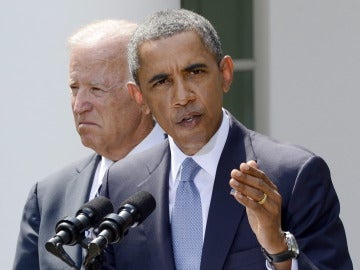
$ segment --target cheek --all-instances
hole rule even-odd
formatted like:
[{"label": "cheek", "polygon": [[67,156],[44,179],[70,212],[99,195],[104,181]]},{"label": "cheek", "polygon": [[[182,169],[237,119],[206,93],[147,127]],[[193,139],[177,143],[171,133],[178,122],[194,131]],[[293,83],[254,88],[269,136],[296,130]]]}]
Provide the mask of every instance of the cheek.
[{"label": "cheek", "polygon": [[150,103],[152,104],[148,104],[150,111],[153,117],[155,118],[157,122],[162,124],[163,125],[167,123],[166,119],[170,118],[170,112],[166,110],[166,106],[164,104],[156,103]]},{"label": "cheek", "polygon": [[211,86],[209,85],[210,86],[206,89],[212,89],[212,91],[209,91],[207,95],[205,95],[206,101],[208,104],[217,105],[222,104],[223,97],[224,93],[222,90],[221,86],[214,87],[214,85]]},{"label": "cheek", "polygon": [[154,115],[163,116],[161,117],[166,116],[161,114],[166,114],[166,112],[170,110],[167,109],[172,106],[171,105],[164,96],[163,98],[159,99],[155,99],[149,100],[149,102],[148,104],[150,109],[153,114]]}]

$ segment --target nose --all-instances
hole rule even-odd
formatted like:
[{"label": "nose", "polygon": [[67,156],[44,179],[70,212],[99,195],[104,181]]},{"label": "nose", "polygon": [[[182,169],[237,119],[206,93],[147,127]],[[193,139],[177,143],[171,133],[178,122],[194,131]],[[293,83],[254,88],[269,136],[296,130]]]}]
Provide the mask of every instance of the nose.
[{"label": "nose", "polygon": [[195,99],[195,95],[194,93],[186,82],[179,80],[174,85],[174,104],[178,106],[182,106],[186,105],[190,102],[194,101]]},{"label": "nose", "polygon": [[86,112],[86,111],[90,111],[92,107],[90,94],[87,90],[83,88],[79,88],[75,95],[74,93],[72,97],[72,108],[74,113],[79,114]]}]

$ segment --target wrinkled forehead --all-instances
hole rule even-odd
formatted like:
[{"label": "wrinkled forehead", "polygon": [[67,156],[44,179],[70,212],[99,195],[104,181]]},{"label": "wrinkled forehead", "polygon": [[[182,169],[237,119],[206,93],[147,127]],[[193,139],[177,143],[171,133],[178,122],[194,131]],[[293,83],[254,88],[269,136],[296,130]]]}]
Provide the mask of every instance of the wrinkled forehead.
[{"label": "wrinkled forehead", "polygon": [[107,59],[92,57],[81,57],[78,55],[71,58],[69,70],[69,79],[70,83],[75,83],[87,85],[92,86],[97,86],[106,88],[110,89],[128,80],[129,76],[127,65],[119,65],[117,61],[112,61],[111,59]]}]

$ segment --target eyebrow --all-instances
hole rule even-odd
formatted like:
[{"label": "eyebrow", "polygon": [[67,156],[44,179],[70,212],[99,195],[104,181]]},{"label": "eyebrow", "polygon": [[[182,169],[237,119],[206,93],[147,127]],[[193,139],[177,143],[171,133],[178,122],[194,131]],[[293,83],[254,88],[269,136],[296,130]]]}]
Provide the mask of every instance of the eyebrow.
[{"label": "eyebrow", "polygon": [[161,73],[156,75],[155,75],[147,82],[149,83],[153,83],[153,82],[165,79],[170,75],[165,73]]},{"label": "eyebrow", "polygon": [[[207,66],[206,64],[200,63],[196,63],[188,66],[183,69],[185,72],[189,72],[194,70],[197,69],[202,68],[206,68]],[[162,80],[168,78],[169,74],[165,73],[159,73],[161,74],[154,75],[148,82],[148,83],[152,83],[156,81]]]},{"label": "eyebrow", "polygon": [[196,69],[202,68],[206,68],[207,66],[206,64],[200,63],[194,63],[196,64],[191,64],[191,65],[184,68],[184,71],[187,72],[192,71]]}]

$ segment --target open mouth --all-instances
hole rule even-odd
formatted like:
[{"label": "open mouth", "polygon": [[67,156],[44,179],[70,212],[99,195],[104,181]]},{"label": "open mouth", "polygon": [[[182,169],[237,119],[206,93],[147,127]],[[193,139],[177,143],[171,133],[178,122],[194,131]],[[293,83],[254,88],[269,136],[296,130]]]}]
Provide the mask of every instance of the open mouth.
[{"label": "open mouth", "polygon": [[192,116],[188,118],[185,118],[181,121],[189,122],[193,121],[194,117]]},{"label": "open mouth", "polygon": [[179,123],[181,126],[186,127],[192,127],[198,124],[201,118],[201,115],[190,115],[192,116],[187,116],[182,119]]}]

